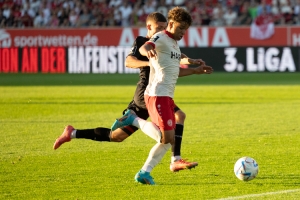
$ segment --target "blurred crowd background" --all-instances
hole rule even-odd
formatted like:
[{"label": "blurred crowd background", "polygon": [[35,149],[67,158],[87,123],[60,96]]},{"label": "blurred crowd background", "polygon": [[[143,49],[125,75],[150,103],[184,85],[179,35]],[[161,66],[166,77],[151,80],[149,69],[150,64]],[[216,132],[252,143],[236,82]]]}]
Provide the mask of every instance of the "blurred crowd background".
[{"label": "blurred crowd background", "polygon": [[0,28],[8,28],[45,27],[49,28],[68,27],[120,27],[145,26],[145,21],[148,14],[157,10],[167,16],[168,10],[175,6],[184,7],[190,12],[193,18],[193,26],[249,26],[252,22],[260,16],[264,16],[262,20],[266,19],[273,22],[276,25],[300,25],[300,0],[0,0]]}]

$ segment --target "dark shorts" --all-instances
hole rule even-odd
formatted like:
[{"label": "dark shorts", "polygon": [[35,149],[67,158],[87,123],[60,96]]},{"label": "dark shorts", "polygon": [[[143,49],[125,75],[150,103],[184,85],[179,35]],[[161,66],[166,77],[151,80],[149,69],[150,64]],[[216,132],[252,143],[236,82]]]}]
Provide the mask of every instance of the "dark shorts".
[{"label": "dark shorts", "polygon": [[[133,110],[136,114],[139,117],[145,120],[147,120],[149,117],[148,110],[143,108],[138,107],[134,101],[131,101],[128,106],[123,112],[123,115],[127,109]],[[130,135],[136,131],[138,130],[138,128],[134,126],[130,125],[131,126],[127,126],[120,128],[129,135]],[[176,112],[181,109],[175,104],[174,113],[176,113]]]},{"label": "dark shorts", "polygon": [[[141,118],[147,120],[149,116],[147,109],[141,108],[139,106],[138,107],[134,101],[131,101],[128,106],[123,112],[123,116],[124,114],[127,109],[129,109],[135,112],[136,115]],[[134,126],[130,125],[131,126],[127,126],[120,128],[129,135],[130,135],[136,131],[138,130],[138,128]]]}]

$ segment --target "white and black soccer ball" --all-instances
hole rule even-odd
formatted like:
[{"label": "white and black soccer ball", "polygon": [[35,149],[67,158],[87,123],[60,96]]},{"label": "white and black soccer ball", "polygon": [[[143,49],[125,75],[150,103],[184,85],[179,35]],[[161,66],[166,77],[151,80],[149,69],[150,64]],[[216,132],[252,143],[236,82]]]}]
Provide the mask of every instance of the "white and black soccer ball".
[{"label": "white and black soccer ball", "polygon": [[237,178],[243,181],[248,181],[252,180],[258,175],[259,167],[257,163],[253,158],[249,157],[243,157],[239,159],[238,159],[234,166],[234,172]]}]

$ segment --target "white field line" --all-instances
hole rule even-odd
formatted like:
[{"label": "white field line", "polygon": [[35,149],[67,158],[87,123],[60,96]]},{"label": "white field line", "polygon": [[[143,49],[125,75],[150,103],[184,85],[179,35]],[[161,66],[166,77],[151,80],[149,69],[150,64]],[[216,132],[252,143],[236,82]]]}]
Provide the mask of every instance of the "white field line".
[{"label": "white field line", "polygon": [[217,200],[229,200],[242,199],[247,198],[258,197],[267,196],[280,194],[289,193],[300,192],[300,189],[296,189],[292,190],[285,190],[274,192],[270,192],[258,194],[252,194],[240,196],[232,197],[222,198]]}]

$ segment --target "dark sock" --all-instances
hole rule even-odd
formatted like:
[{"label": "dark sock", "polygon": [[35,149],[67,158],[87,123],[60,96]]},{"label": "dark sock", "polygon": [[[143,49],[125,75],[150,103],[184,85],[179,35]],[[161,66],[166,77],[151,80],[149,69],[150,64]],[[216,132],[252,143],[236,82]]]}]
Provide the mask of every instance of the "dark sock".
[{"label": "dark sock", "polygon": [[180,124],[176,124],[175,133],[175,142],[172,148],[173,157],[174,156],[180,156],[181,154],[180,149],[181,151],[181,146],[182,140],[183,130],[184,126]]},{"label": "dark sock", "polygon": [[76,130],[76,138],[82,138],[89,139],[97,141],[106,141],[110,142],[110,135],[111,129],[99,127],[98,128],[92,129]]}]

